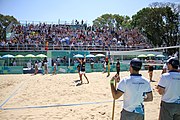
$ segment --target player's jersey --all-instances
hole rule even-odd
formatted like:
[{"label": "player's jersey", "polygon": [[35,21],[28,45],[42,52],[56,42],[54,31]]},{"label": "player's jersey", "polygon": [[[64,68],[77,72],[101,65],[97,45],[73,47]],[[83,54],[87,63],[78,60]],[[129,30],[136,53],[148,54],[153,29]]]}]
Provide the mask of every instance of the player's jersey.
[{"label": "player's jersey", "polygon": [[80,67],[80,71],[85,72],[85,62],[83,62]]}]

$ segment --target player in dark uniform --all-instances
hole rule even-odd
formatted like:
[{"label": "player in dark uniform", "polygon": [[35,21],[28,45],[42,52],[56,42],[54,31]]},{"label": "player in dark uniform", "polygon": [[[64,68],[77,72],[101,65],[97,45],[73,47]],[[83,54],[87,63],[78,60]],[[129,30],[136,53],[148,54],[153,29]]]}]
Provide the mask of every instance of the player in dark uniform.
[{"label": "player in dark uniform", "polygon": [[82,80],[82,76],[83,74],[86,79],[88,84],[89,82],[89,81],[85,73],[85,69],[86,59],[85,57],[81,59],[77,58],[77,59],[80,63],[80,79],[81,83],[80,84],[84,83],[83,82]]},{"label": "player in dark uniform", "polygon": [[149,78],[151,82],[153,82],[152,78],[153,76],[153,71],[154,69],[152,65],[149,65],[148,68]]}]

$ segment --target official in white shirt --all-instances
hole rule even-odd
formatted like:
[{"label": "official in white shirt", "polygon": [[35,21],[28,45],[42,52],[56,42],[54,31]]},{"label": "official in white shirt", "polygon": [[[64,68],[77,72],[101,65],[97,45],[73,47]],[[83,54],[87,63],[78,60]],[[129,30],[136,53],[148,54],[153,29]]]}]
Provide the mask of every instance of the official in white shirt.
[{"label": "official in white shirt", "polygon": [[112,78],[110,82],[112,95],[114,99],[118,99],[119,98],[124,94],[123,101],[123,108],[121,112],[120,120],[144,120],[144,107],[143,102],[146,101],[152,101],[153,99],[152,89],[149,80],[141,76],[143,75],[139,74],[139,70],[141,69],[142,63],[138,58],[135,58],[131,60],[129,69],[131,74],[130,75],[130,76],[125,78],[120,81],[118,86],[117,89],[114,86],[114,80],[117,81],[118,81],[119,77],[120,76],[116,75]]},{"label": "official in white shirt", "polygon": [[179,61],[174,56],[167,61],[167,65],[169,72],[167,73],[162,74],[162,75],[158,84],[157,89],[159,94],[162,95],[161,102],[161,106],[160,111],[159,120],[180,120],[180,72],[178,72]]}]

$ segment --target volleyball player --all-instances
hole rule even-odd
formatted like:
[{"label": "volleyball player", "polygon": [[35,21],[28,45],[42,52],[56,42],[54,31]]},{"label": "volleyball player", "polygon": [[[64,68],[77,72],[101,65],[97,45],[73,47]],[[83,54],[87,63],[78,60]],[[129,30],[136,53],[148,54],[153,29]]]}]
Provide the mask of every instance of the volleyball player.
[{"label": "volleyball player", "polygon": [[86,79],[88,84],[89,82],[89,81],[85,73],[85,69],[86,59],[85,57],[81,59],[77,58],[78,62],[79,60],[80,66],[80,79],[81,83],[80,84],[84,83],[83,82],[82,80],[82,76],[83,74]]}]

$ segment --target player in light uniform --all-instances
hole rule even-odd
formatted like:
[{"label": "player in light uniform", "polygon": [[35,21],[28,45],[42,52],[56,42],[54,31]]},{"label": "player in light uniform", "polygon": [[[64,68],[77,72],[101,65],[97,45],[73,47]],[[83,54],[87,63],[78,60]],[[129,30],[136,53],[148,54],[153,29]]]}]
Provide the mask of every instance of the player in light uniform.
[{"label": "player in light uniform", "polygon": [[169,72],[167,73],[162,74],[162,75],[158,84],[157,89],[159,94],[162,95],[161,102],[161,106],[160,111],[159,120],[180,120],[180,73],[178,71],[179,62],[176,58],[172,57],[167,61],[167,65]]},{"label": "player in light uniform", "polygon": [[152,89],[151,88],[150,81],[142,76],[143,75],[139,74],[139,70],[141,69],[142,63],[139,59],[135,58],[131,60],[129,69],[131,74],[130,76],[125,78],[121,80],[116,91],[116,89],[114,86],[114,80],[118,81],[119,77],[117,74],[111,79],[110,83],[111,87],[111,91],[114,99],[118,99],[120,97],[124,94],[123,103],[123,110],[121,111],[121,115],[120,120],[135,120],[136,117],[136,120],[144,120],[144,108],[143,101],[152,101],[153,99]]}]

